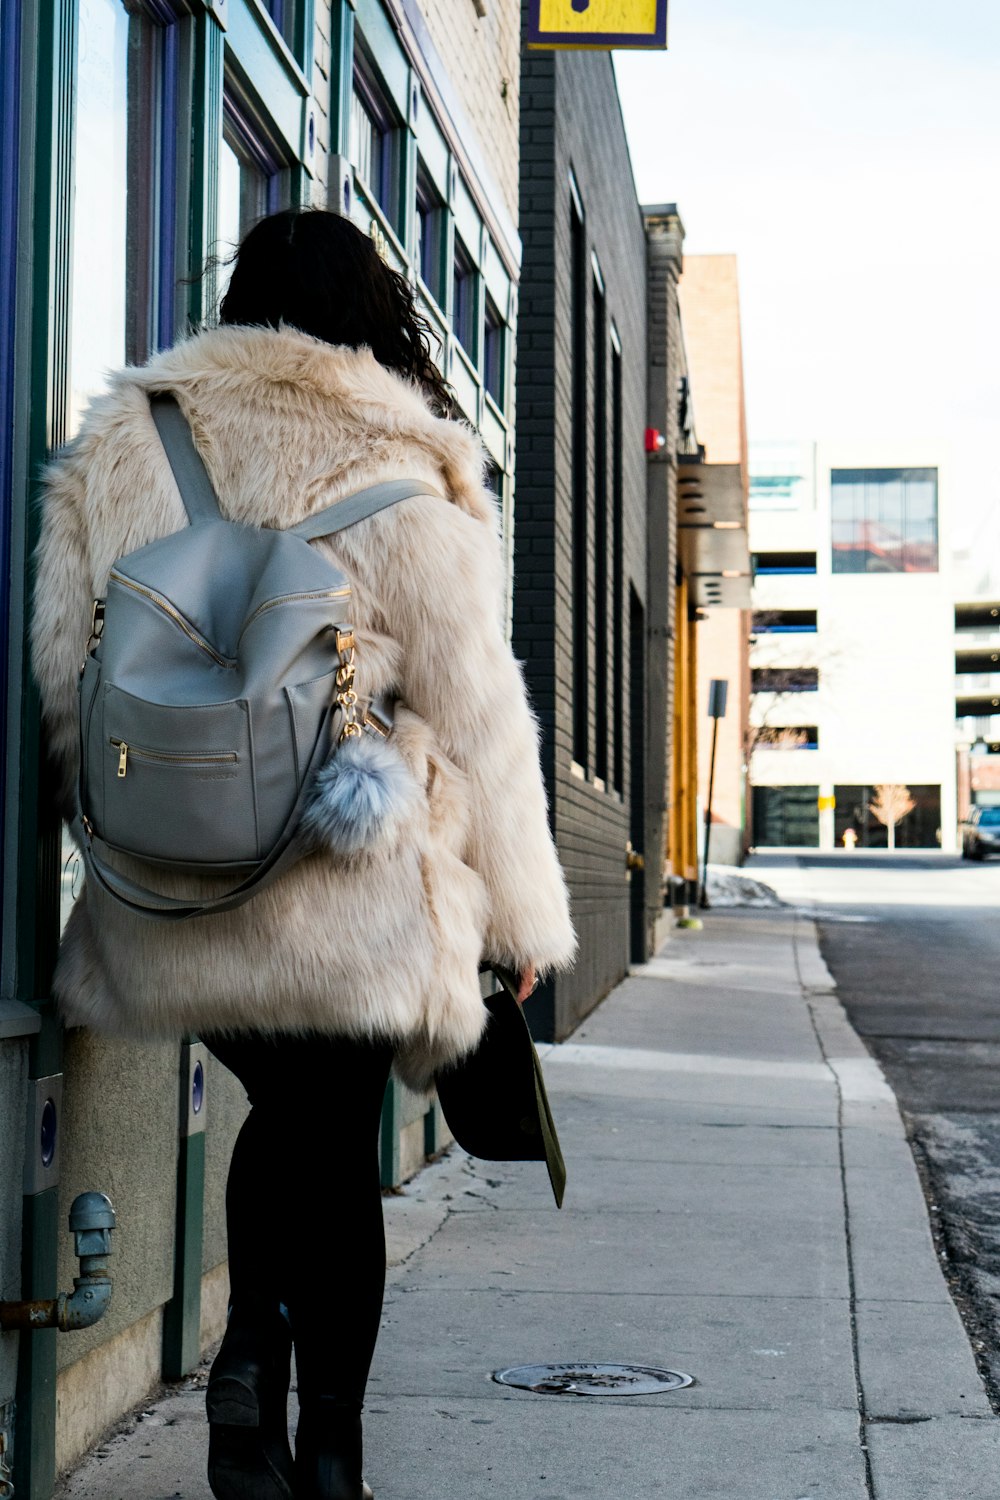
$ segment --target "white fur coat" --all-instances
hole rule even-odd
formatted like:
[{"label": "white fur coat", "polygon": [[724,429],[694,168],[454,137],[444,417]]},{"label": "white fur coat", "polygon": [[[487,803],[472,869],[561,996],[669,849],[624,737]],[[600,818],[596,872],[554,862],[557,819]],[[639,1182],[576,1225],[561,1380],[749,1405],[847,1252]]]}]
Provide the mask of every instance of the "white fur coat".
[{"label": "white fur coat", "polygon": [[[226,328],[200,333],[142,367],[121,372],[89,411],[80,437],[48,470],[33,625],[33,655],[50,746],[67,806],[78,771],[77,681],[89,634],[92,600],[103,596],[114,559],[186,524],[184,510],[151,419],[147,393],[172,391],[190,422],[226,515],[251,525],[284,527],[360,488],[392,477],[422,478],[447,498],[412,497],[316,546],[327,548],[352,583],[360,694],[399,693],[396,740],[425,793],[394,844],[352,857],[311,856],[240,909],[175,925],[158,925],[130,914],[97,890],[87,890],[71,911],[54,987],[68,1022],[143,1036],[229,1029],[328,1032],[393,1039],[402,1076],[421,1088],[436,1067],[476,1045],[485,1018],[476,971],[481,958],[548,971],[569,964],[575,949],[565,887],[549,830],[535,726],[518,666],[503,638],[503,566],[496,505],[482,484],[483,452],[469,428],[434,417],[417,389],[380,366],[369,352],[326,345],[293,330]],[[191,891],[190,877],[163,889]]]}]

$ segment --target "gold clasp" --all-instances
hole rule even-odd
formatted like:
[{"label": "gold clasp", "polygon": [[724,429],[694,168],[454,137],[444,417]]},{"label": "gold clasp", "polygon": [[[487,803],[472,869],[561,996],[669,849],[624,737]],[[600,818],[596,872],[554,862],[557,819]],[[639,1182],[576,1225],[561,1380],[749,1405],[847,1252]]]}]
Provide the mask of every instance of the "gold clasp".
[{"label": "gold clasp", "polygon": [[100,598],[94,598],[92,606],[91,627],[87,650],[88,655],[95,649],[102,637],[105,619],[106,601]]},{"label": "gold clasp", "polygon": [[100,642],[104,628],[106,601],[96,597],[92,603],[92,609],[90,633],[86,648],[84,659],[80,667],[80,674],[84,672],[87,660]]},{"label": "gold clasp", "polygon": [[336,632],[337,648],[340,654],[341,662],[336,674],[336,701],[342,712],[344,720],[338,743],[348,738],[360,736],[363,730],[357,720],[358,695],[354,688],[355,668],[355,637],[352,629],[342,630],[338,628]]}]

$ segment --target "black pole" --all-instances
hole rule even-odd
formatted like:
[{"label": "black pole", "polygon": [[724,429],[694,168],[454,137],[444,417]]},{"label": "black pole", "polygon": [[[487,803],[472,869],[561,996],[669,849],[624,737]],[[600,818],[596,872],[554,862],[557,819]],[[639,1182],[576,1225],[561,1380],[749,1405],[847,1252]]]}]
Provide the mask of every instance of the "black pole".
[{"label": "black pole", "polygon": [[716,754],[719,719],[718,715],[713,715],[713,729],[708,796],[705,817],[703,872],[701,891],[699,904],[702,909],[707,909],[709,905],[707,894],[707,875],[709,855]]}]

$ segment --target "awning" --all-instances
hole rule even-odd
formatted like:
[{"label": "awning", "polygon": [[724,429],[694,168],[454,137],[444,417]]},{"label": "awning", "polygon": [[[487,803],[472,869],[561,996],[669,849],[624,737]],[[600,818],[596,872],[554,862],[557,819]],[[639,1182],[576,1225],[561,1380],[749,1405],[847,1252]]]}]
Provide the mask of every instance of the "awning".
[{"label": "awning", "polygon": [[697,608],[750,608],[752,575],[749,547],[743,470],[740,464],[710,464],[700,456],[680,455],[678,462],[678,534],[681,566],[688,580],[691,605]]}]

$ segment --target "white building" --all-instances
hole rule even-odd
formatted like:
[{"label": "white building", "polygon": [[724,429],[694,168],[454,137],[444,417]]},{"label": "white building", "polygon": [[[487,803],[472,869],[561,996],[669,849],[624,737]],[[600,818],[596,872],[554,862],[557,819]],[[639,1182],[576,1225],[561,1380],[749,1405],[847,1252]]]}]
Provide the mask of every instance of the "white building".
[{"label": "white building", "polygon": [[870,810],[878,785],[905,784],[915,805],[895,829],[897,846],[956,848],[954,597],[946,512],[941,502],[947,483],[939,450],[833,443],[773,443],[751,446],[750,546],[755,559],[751,718],[754,844],[838,848],[855,833],[859,847],[887,844],[887,831]]}]

